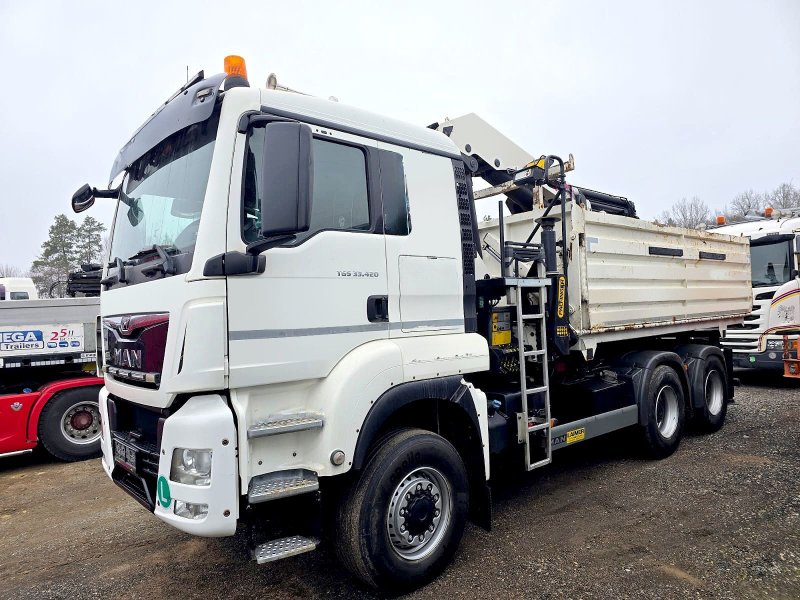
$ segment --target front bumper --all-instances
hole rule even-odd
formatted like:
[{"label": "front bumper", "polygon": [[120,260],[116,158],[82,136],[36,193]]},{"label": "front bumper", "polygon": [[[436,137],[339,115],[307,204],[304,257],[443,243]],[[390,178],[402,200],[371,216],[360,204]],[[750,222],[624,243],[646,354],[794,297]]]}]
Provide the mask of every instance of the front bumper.
[{"label": "front bumper", "polygon": [[[101,442],[103,468],[114,482],[162,520],[187,533],[209,537],[227,536],[235,533],[239,510],[238,483],[238,468],[236,454],[236,432],[231,411],[223,397],[215,394],[191,397],[179,410],[165,417],[149,411],[136,413],[134,417],[121,418],[116,413],[124,401],[112,398],[110,403],[108,391],[103,387],[100,398],[103,433]],[[174,448],[211,449],[212,463],[210,482],[205,486],[190,485],[171,480],[170,471]],[[113,447],[116,439],[136,451],[136,467],[124,467],[114,458]],[[208,505],[208,512],[200,518],[192,519],[175,514],[177,501]],[[138,409],[135,405],[125,403],[128,409]],[[142,435],[143,428],[149,435]]]},{"label": "front bumper", "polygon": [[733,353],[733,360],[734,367],[741,368],[748,368],[768,370],[777,370],[782,371],[783,367],[782,350],[769,350],[761,353],[756,352],[748,353]]}]

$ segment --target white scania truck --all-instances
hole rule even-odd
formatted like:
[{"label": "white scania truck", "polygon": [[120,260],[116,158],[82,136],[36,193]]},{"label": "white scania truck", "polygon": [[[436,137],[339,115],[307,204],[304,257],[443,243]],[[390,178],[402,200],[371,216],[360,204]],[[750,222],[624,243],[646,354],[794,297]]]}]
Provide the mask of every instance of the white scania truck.
[{"label": "white scania truck", "polygon": [[[712,229],[713,232],[739,236],[750,240],[753,294],[752,313],[746,316],[743,323],[730,326],[722,343],[733,350],[734,366],[760,369],[783,370],[783,336],[781,332],[782,326],[800,324],[800,315],[791,303],[797,300],[798,293],[791,283],[800,276],[800,209],[766,210],[769,215],[762,218],[756,217]],[[792,352],[797,350],[798,338],[794,335],[789,338]]]},{"label": "white scania truck", "polygon": [[[419,587],[442,571],[455,553],[468,518],[490,526],[490,458],[517,464],[522,472],[550,464],[553,451],[621,428],[637,428],[643,447],[657,458],[674,452],[690,419],[709,431],[721,427],[732,392],[729,361],[718,345],[720,332],[750,312],[750,267],[747,240],[655,225],[636,219],[633,204],[617,197],[567,186],[563,161],[554,156],[536,160],[473,115],[421,128],[312,96],[249,87],[241,59],[230,58],[222,75],[194,77],[153,114],[117,155],[106,190],[84,186],[73,196],[73,209],[85,210],[99,197],[118,199],[101,296],[103,390],[101,394],[103,466],[110,478],[157,517],[183,531],[202,536],[231,536],[240,525],[250,531],[252,556],[259,564],[313,550],[321,540],[331,540],[343,564],[366,584],[392,591]],[[477,176],[495,186],[480,195],[504,193],[511,215],[477,224],[471,180]]]}]

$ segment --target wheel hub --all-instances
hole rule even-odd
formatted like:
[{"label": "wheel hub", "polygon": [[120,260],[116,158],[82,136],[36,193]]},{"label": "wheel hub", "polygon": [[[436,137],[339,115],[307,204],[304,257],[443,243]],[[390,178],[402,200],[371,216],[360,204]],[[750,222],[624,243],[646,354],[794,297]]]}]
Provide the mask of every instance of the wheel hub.
[{"label": "wheel hub", "polygon": [[405,511],[405,517],[404,522],[410,534],[415,536],[426,531],[433,523],[435,507],[435,501],[431,493],[430,489],[426,488],[421,491],[415,491]]},{"label": "wheel hub", "polygon": [[100,423],[99,404],[91,402],[78,402],[67,409],[63,414],[61,421],[61,431],[63,435],[70,443],[79,444],[90,444],[95,442],[101,436]]},{"label": "wheel hub", "polygon": [[74,414],[71,418],[71,424],[74,429],[82,431],[86,429],[91,425],[93,421],[93,417],[90,412],[86,411],[81,411]]},{"label": "wheel hub", "polygon": [[452,502],[449,483],[437,470],[424,466],[409,473],[397,486],[392,494],[387,512],[387,531],[394,550],[403,558],[409,560],[419,560],[427,556],[437,548],[447,530],[452,509]]}]

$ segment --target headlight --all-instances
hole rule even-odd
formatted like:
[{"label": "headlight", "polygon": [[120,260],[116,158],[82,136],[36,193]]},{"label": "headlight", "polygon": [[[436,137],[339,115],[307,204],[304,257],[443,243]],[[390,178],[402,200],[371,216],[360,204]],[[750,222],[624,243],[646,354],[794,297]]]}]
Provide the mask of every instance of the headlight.
[{"label": "headlight", "polygon": [[210,485],[210,480],[212,464],[212,451],[209,449],[194,449],[174,448],[173,453],[171,466],[170,479],[173,481],[190,485],[202,486],[206,486]]},{"label": "headlight", "polygon": [[176,499],[174,509],[174,514],[181,517],[196,520],[204,519],[208,513],[208,504],[195,504],[181,501]]}]

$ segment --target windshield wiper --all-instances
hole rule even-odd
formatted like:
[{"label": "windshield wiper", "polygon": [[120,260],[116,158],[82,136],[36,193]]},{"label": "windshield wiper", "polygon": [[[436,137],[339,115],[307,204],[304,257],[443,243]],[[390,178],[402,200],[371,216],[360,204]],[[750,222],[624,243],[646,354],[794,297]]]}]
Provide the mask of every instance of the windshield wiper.
[{"label": "windshield wiper", "polygon": [[173,245],[164,245],[154,244],[151,248],[143,250],[135,254],[129,260],[139,259],[156,252],[159,258],[153,265],[141,270],[143,274],[149,276],[159,272],[163,273],[165,277],[170,275],[174,275],[177,271],[174,260],[170,254],[175,254],[179,252],[179,249]]}]

